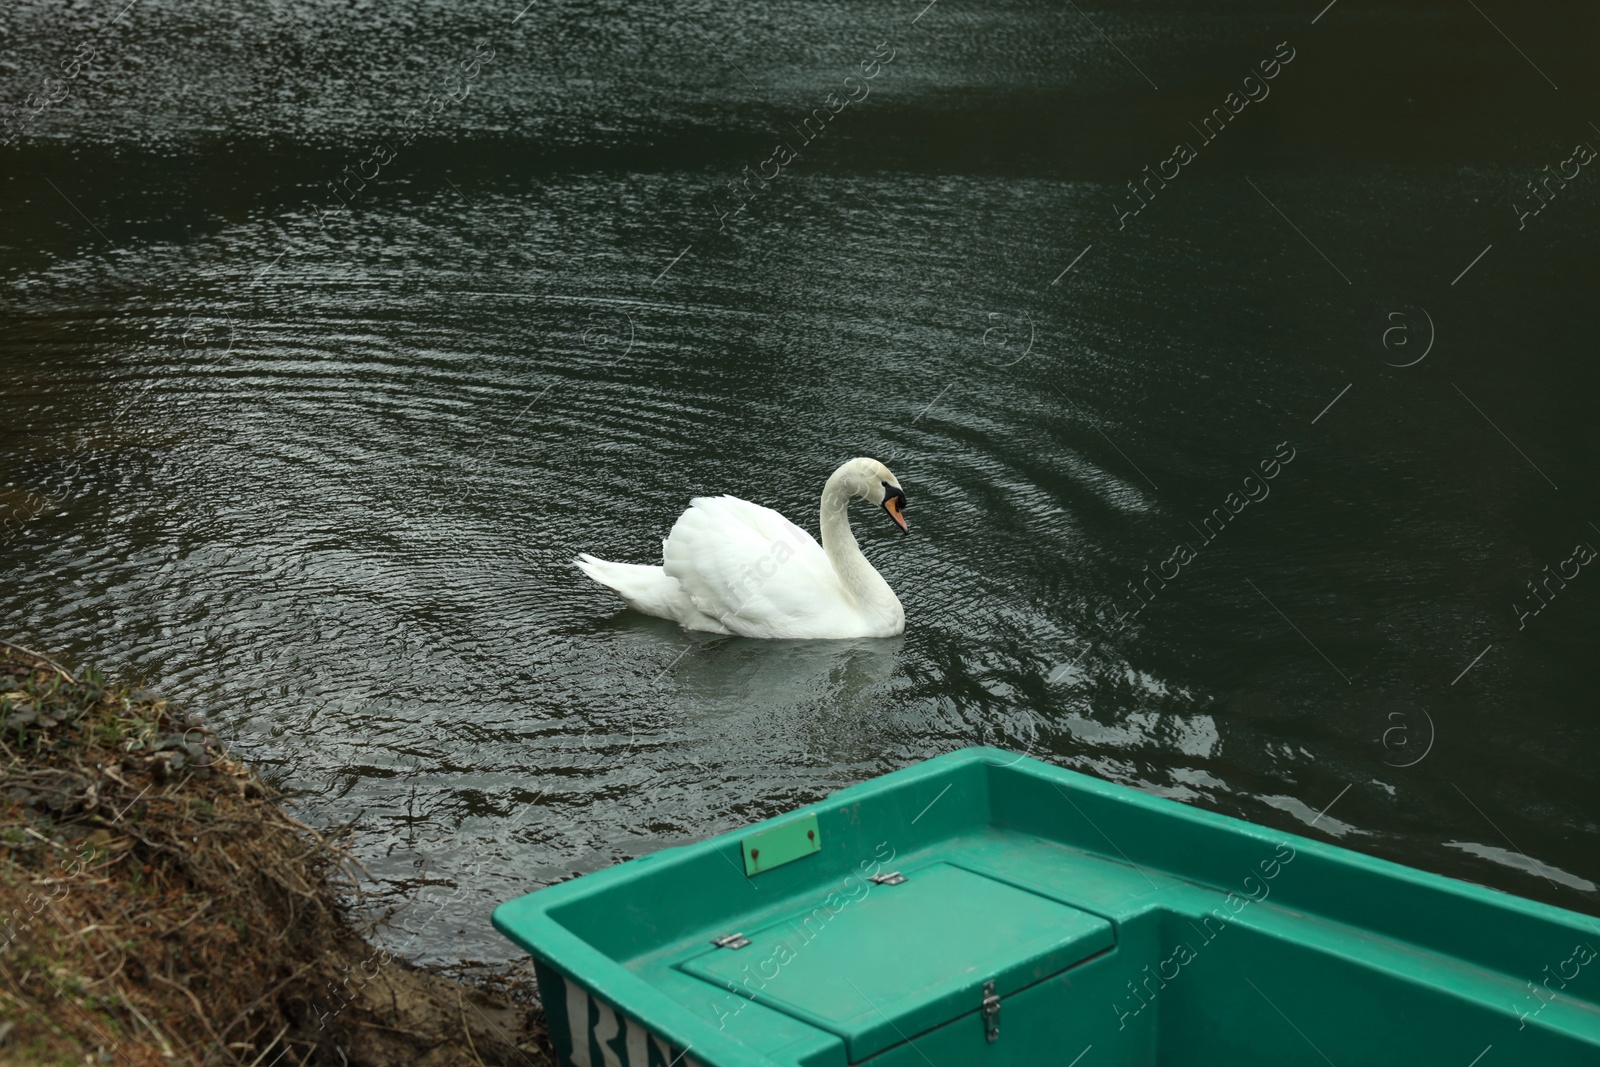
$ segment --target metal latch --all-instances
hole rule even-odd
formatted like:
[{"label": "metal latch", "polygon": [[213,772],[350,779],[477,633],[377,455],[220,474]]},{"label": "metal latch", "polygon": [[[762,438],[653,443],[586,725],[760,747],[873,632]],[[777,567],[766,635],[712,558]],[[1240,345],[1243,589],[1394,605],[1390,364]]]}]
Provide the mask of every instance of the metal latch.
[{"label": "metal latch", "polygon": [[871,876],[868,880],[876,884],[890,886],[898,885],[903,883],[907,880],[905,876],[897,871]]},{"label": "metal latch", "polygon": [[984,1020],[986,1040],[991,1043],[997,1041],[999,1036],[999,1018],[1001,1006],[1001,998],[997,995],[995,981],[987,981],[983,987],[983,998],[981,1004],[981,1008]]},{"label": "metal latch", "polygon": [[747,946],[752,942],[740,932],[735,932],[712,940],[712,944],[720,948],[739,949]]}]

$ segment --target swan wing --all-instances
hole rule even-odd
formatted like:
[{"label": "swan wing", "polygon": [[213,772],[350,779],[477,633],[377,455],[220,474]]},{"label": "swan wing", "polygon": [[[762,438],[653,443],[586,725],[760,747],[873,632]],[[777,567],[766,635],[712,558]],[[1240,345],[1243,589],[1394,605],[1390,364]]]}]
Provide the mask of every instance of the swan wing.
[{"label": "swan wing", "polygon": [[776,511],[733,496],[694,498],[663,544],[663,570],[676,581],[700,610],[736,634],[765,637],[810,636],[822,624],[849,610],[849,604],[830,560],[814,538]]}]

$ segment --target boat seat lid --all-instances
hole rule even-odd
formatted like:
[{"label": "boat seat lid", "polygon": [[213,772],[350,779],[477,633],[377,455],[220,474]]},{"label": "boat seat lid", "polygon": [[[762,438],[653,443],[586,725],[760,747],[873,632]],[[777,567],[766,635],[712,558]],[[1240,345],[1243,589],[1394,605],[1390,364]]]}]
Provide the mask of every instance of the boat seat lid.
[{"label": "boat seat lid", "polygon": [[715,948],[679,964],[688,973],[842,1037],[851,1063],[860,1061],[934,1027],[981,1008],[983,985],[991,981],[1002,998],[1114,946],[1113,924],[1101,917],[963,867],[937,862],[905,873],[905,882],[890,885],[861,883],[867,892],[853,898],[832,892],[833,909],[820,896],[816,905],[747,935],[749,943],[737,949]]}]

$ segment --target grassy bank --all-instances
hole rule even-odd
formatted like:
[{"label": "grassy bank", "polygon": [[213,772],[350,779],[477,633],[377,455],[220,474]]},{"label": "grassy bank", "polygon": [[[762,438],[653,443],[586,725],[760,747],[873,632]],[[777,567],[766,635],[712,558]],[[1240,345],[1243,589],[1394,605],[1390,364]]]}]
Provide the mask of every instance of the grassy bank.
[{"label": "grassy bank", "polygon": [[230,754],[204,725],[146,691],[109,683],[92,671],[73,672],[41,656],[0,641],[0,1033],[0,1064],[254,1065],[549,1064],[540,1016],[523,986],[496,989],[459,983],[414,967],[367,944],[343,905],[356,891],[355,865],[342,834],[322,834],[294,820],[288,802]]}]

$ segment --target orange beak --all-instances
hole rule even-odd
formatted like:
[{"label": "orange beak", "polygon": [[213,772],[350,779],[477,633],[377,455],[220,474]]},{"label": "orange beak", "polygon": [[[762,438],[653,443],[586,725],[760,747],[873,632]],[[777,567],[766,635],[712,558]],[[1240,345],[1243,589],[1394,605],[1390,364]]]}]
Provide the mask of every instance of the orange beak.
[{"label": "orange beak", "polygon": [[909,532],[907,523],[902,510],[904,495],[896,493],[886,497],[882,506],[905,535]]}]

